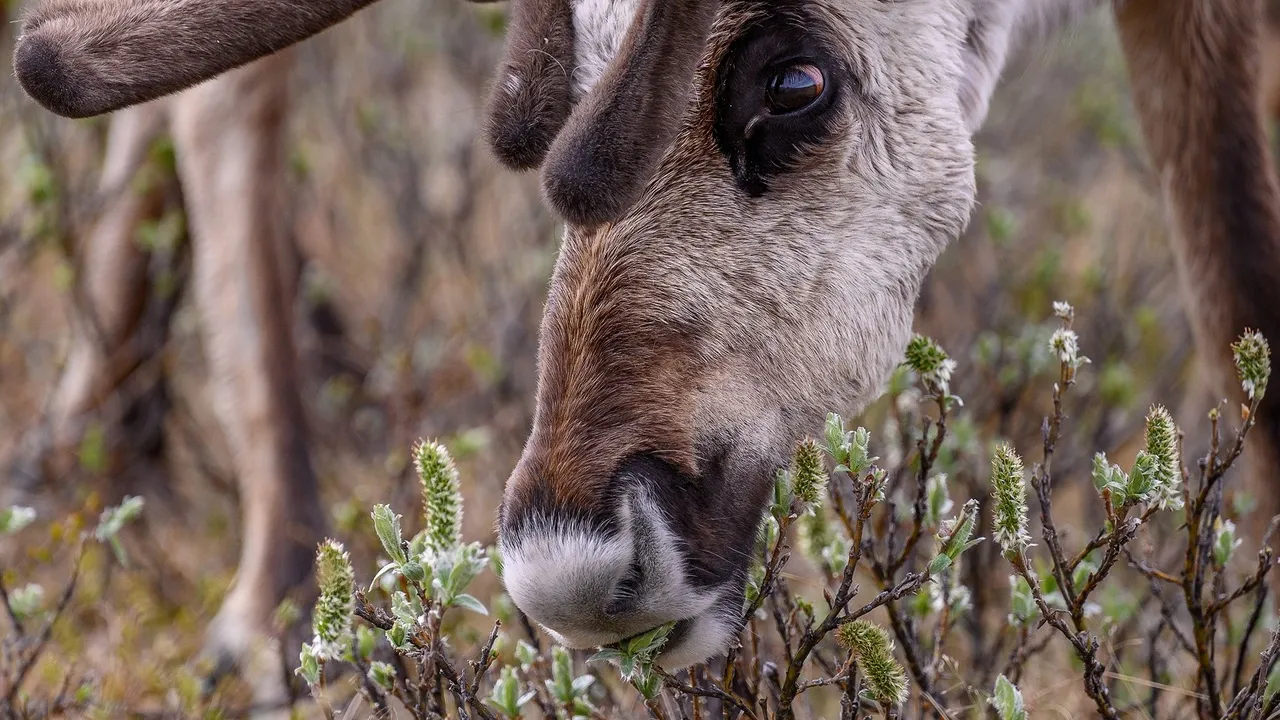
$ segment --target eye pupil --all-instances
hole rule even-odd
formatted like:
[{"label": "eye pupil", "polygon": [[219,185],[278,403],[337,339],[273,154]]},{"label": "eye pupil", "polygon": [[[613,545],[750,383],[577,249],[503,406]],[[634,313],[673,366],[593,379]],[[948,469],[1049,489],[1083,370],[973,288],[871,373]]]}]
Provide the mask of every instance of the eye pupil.
[{"label": "eye pupil", "polygon": [[802,63],[787,67],[774,74],[769,80],[766,89],[766,100],[769,110],[776,114],[793,112],[803,109],[821,97],[825,88],[825,79],[821,70],[814,65]]}]

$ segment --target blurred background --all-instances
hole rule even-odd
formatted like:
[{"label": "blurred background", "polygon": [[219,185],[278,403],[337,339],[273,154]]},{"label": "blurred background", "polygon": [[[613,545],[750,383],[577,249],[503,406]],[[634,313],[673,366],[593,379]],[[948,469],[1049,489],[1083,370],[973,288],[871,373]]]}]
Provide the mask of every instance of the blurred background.
[{"label": "blurred background", "polygon": [[[375,501],[413,508],[417,490],[407,463],[409,446],[420,437],[439,437],[456,452],[464,481],[467,539],[492,542],[495,507],[531,423],[538,321],[557,246],[557,225],[542,208],[535,178],[500,170],[479,137],[480,107],[500,52],[504,10],[449,0],[386,0],[298,48],[291,77],[285,214],[302,266],[293,318],[313,450],[332,534],[348,543],[362,568],[374,560],[367,512]],[[142,713],[198,708],[199,681],[189,662],[234,573],[239,544],[238,498],[225,442],[208,406],[207,364],[189,294],[190,254],[180,198],[170,193],[136,234],[148,257],[150,342],[156,354],[125,383],[131,394],[91,413],[74,444],[49,450],[33,483],[28,454],[68,353],[87,236],[112,199],[98,190],[108,119],[72,121],[54,117],[28,100],[8,72],[0,74],[0,413],[0,503],[23,502],[58,522],[0,550],[3,571],[26,580],[61,552],[67,533],[128,493],[147,498],[143,521],[125,534],[130,568],[89,557],[72,623],[62,625],[36,679],[55,684],[70,660],[99,681],[105,698]],[[1047,341],[1054,299],[1073,302],[1089,369],[1082,374],[1060,470],[1065,486],[1086,478],[1092,450],[1107,450],[1119,463],[1133,456],[1147,406],[1158,397],[1190,428],[1206,405],[1180,406],[1196,375],[1158,196],[1129,107],[1123,62],[1105,11],[1015,57],[979,138],[979,204],[968,232],[942,256],[919,303],[916,329],[937,339],[959,362],[956,385],[976,438],[1009,437],[1032,449],[1049,396]],[[174,152],[161,139],[142,171],[171,183]],[[246,703],[244,689],[232,679],[214,691],[227,708]],[[9,57],[16,25],[0,23],[0,56]],[[969,470],[979,473],[985,461],[979,450]],[[21,4],[9,0],[8,21],[18,16]]]}]

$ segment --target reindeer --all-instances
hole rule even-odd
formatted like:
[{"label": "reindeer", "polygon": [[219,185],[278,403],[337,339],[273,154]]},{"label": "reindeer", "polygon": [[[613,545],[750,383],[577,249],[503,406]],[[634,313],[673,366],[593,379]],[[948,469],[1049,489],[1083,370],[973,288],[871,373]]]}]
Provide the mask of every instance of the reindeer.
[{"label": "reindeer", "polygon": [[[539,169],[544,197],[568,228],[549,288],[540,340],[535,418],[523,453],[508,482],[497,520],[507,589],[518,607],[570,648],[606,644],[674,620],[663,663],[674,669],[724,652],[736,632],[749,555],[772,479],[798,439],[818,428],[827,409],[857,412],[877,396],[909,337],[913,307],[925,273],[966,224],[975,199],[972,141],[1012,47],[1101,3],[1091,0],[513,0],[506,52],[491,91],[486,135],[498,159],[514,170]],[[1280,209],[1262,121],[1260,0],[1114,0],[1114,9],[1148,151],[1168,207],[1172,241],[1196,337],[1225,392],[1229,373],[1228,342],[1248,326],[1280,339]],[[273,53],[344,19],[374,0],[47,0],[27,22],[14,54],[18,77],[31,96],[56,113],[76,117],[103,113],[175,92]],[[1280,461],[1280,394],[1273,393],[1263,407],[1253,468],[1270,490]],[[248,527],[271,516],[285,488],[246,492]]]}]

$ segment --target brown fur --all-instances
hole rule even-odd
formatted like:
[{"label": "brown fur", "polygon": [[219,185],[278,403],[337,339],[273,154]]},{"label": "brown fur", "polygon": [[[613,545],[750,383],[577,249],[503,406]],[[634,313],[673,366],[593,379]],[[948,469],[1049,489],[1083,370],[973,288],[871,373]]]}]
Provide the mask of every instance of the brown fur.
[{"label": "brown fur", "polygon": [[662,150],[671,144],[688,104],[690,83],[719,4],[717,0],[643,0],[618,55],[605,75],[575,110],[562,132],[551,145],[542,177],[545,196],[553,208],[572,225],[595,226],[616,219],[635,202],[656,169]]},{"label": "brown fur", "polygon": [[675,327],[661,327],[645,318],[643,274],[644,255],[605,232],[567,237],[561,252],[568,260],[554,278],[541,335],[543,368],[533,432],[521,462],[507,486],[514,506],[534,505],[534,493],[549,489],[551,497],[540,501],[561,508],[600,510],[610,494],[604,491],[622,460],[637,453],[653,453],[688,475],[696,476],[700,467],[693,451],[691,396],[684,391],[689,381],[697,376],[696,338]]},{"label": "brown fur", "polygon": [[505,56],[495,75],[494,85],[486,105],[486,135],[499,161],[516,170],[532,169],[540,165],[555,138],[560,132],[572,109],[571,82],[574,31],[568,0],[519,0],[513,3],[506,39]]},{"label": "brown fur", "polygon": [[174,93],[312,36],[368,5],[375,0],[221,0],[131,0],[125,3],[95,0],[43,0],[26,16],[14,57],[15,74],[26,91],[49,110],[68,117],[89,117]]},{"label": "brown fur", "polygon": [[[1228,346],[1247,328],[1259,330],[1274,343],[1280,342],[1280,217],[1275,170],[1270,160],[1260,105],[1260,52],[1261,5],[1255,0],[1200,0],[1173,5],[1157,0],[1128,0],[1116,14],[1148,151],[1163,188],[1171,220],[1171,240],[1178,259],[1193,328],[1204,355],[1217,378],[1219,391],[1238,397]],[[1280,509],[1280,395],[1272,391],[1260,408],[1258,433],[1248,455],[1265,509]]]}]

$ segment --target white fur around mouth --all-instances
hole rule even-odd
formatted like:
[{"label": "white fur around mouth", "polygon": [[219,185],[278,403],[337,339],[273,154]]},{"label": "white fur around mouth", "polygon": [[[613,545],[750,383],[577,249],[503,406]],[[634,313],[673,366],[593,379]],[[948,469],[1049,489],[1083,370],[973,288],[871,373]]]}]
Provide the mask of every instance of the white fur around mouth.
[{"label": "white fur around mouth", "polygon": [[724,616],[714,608],[699,616],[681,621],[673,632],[673,636],[659,653],[656,659],[658,665],[668,671],[674,671],[704,662],[715,656],[727,651],[736,627],[732,619]]},{"label": "white fur around mouth", "polygon": [[[729,618],[719,616],[712,610],[698,616],[678,621],[664,644],[659,650],[655,662],[665,671],[672,672],[704,662],[715,656],[726,652],[735,627]],[[612,643],[608,647],[619,645],[631,639],[651,632],[654,628],[637,633]]]}]

